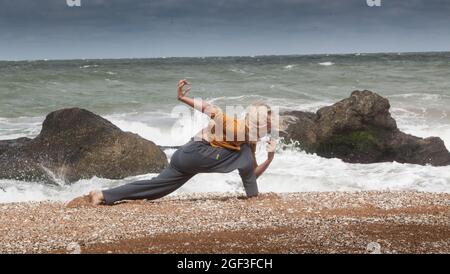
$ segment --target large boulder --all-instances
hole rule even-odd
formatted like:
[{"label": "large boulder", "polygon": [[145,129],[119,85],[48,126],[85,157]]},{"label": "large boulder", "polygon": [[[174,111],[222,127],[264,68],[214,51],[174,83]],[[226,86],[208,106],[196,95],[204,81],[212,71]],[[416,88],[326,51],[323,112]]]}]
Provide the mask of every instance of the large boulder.
[{"label": "large boulder", "polygon": [[12,140],[0,141],[0,178],[14,179],[29,181],[54,182],[59,179],[68,182],[74,182],[83,179],[87,179],[94,176],[112,179],[120,179],[130,176],[161,171],[167,164],[166,155],[152,142],[132,133],[124,132],[107,120],[87,110],[76,108],[57,110],[49,114],[44,121],[40,134],[35,139],[23,138]]},{"label": "large boulder", "polygon": [[297,111],[291,111],[283,114],[293,118],[282,136],[287,140],[293,140],[306,151],[327,158],[338,158],[351,163],[368,163],[396,161],[402,163],[408,163],[424,165],[429,164],[436,166],[450,165],[450,154],[441,139],[437,137],[421,138],[404,133],[399,130],[389,111],[390,105],[388,100],[373,92],[366,90],[362,91],[354,91],[350,97],[334,104],[320,109],[316,113]]}]

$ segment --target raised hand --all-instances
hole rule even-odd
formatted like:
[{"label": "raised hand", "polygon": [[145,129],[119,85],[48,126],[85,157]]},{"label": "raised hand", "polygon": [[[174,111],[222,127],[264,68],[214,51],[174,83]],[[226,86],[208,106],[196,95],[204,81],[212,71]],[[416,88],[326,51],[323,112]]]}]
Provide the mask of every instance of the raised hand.
[{"label": "raised hand", "polygon": [[267,141],[266,150],[268,153],[268,158],[273,160],[275,152],[277,144],[277,141],[274,139],[271,138]]},{"label": "raised hand", "polygon": [[[191,89],[190,83],[187,80],[183,79],[184,80],[179,80],[178,85],[178,99],[182,98],[187,95],[187,94]],[[183,87],[186,87],[185,91],[184,89],[183,91]]]}]

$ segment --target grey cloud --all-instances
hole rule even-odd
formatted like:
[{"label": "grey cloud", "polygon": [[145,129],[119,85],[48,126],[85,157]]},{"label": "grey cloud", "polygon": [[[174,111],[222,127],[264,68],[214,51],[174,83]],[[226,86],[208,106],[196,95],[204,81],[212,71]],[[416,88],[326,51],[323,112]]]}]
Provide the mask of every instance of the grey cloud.
[{"label": "grey cloud", "polygon": [[[62,58],[68,54],[60,48],[69,49],[74,57],[88,54],[84,48],[89,47],[89,54],[97,55],[119,56],[131,51],[138,56],[215,54],[222,55],[255,53],[306,53],[318,51],[339,52],[353,50],[391,50],[424,48],[421,50],[448,49],[450,42],[450,1],[436,0],[383,0],[382,8],[368,8],[365,0],[144,0],[82,0],[82,8],[68,8],[64,0],[0,0],[0,59],[29,58],[51,58],[52,53],[57,58]],[[433,36],[433,44],[424,45],[423,38]]]}]

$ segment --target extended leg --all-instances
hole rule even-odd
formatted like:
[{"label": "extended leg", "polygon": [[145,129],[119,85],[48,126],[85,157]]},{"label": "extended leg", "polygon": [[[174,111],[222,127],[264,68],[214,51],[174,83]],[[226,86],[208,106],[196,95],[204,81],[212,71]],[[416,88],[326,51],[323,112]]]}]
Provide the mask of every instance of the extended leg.
[{"label": "extended leg", "polygon": [[191,174],[181,173],[170,165],[165,169],[156,177],[149,180],[142,180],[107,190],[103,191],[104,200],[106,204],[111,205],[118,201],[125,200],[147,199],[151,200],[160,198],[166,196],[180,187],[196,174]]}]

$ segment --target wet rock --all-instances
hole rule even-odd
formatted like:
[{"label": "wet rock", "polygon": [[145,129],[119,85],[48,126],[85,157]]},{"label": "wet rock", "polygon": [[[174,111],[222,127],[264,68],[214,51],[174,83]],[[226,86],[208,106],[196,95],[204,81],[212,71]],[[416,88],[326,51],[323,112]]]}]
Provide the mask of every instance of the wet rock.
[{"label": "wet rock", "polygon": [[0,178],[4,178],[31,181],[55,182],[56,179],[61,179],[67,182],[74,182],[81,179],[87,179],[94,176],[111,179],[119,179],[136,175],[161,171],[168,164],[165,154],[151,141],[144,139],[136,134],[124,132],[107,120],[87,110],[76,108],[57,110],[48,114],[43,124],[40,134],[35,139],[23,138],[12,140],[0,141]]},{"label": "wet rock", "polygon": [[389,113],[390,105],[388,100],[373,92],[365,90],[352,92],[351,96],[332,105],[321,108],[316,113],[297,111],[291,111],[284,114],[294,118],[282,135],[287,140],[296,141],[301,148],[308,152],[327,158],[338,158],[351,163],[368,163],[396,161],[402,163],[408,163],[424,165],[430,164],[436,166],[450,165],[450,154],[443,142],[439,137],[420,138],[401,132],[397,127],[396,122]]}]

